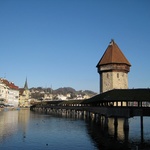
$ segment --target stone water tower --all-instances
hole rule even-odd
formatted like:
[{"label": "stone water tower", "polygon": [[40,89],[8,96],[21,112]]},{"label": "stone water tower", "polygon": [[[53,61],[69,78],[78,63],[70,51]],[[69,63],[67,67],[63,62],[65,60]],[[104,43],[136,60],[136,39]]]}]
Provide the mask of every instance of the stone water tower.
[{"label": "stone water tower", "polygon": [[96,66],[100,75],[100,93],[101,93],[114,89],[127,89],[128,87],[128,73],[130,70],[131,63],[130,65],[130,63],[124,55],[120,49],[114,41],[115,40],[111,40],[111,41],[107,48],[102,57]]}]

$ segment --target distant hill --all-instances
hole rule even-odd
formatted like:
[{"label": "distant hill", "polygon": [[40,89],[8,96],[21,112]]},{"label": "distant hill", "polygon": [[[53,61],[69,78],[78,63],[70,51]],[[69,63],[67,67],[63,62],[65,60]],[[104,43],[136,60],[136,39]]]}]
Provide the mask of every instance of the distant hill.
[{"label": "distant hill", "polygon": [[65,95],[69,93],[73,95],[83,95],[81,96],[85,95],[89,95],[90,97],[95,95],[98,94],[92,91],[88,90],[83,91],[83,90],[76,91],[74,88],[70,87],[62,87],[54,90],[51,88],[47,88],[37,87],[33,87],[28,90],[41,93],[43,93],[56,94],[54,95],[60,94]]},{"label": "distant hill", "polygon": [[61,94],[66,95],[68,93],[76,93],[76,90],[70,87],[64,87],[62,89],[62,87],[55,90],[52,91],[56,94]]}]

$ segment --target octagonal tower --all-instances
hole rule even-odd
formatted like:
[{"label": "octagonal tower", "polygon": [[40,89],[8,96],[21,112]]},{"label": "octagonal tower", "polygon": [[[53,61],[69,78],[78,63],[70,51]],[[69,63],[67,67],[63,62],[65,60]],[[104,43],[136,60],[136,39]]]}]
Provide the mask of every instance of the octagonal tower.
[{"label": "octagonal tower", "polygon": [[115,40],[111,40],[111,41],[107,48],[102,57],[96,66],[100,75],[100,93],[101,93],[114,89],[127,89],[128,87],[128,73],[130,70],[131,63],[130,65],[130,63],[124,55],[120,49],[114,41]]}]

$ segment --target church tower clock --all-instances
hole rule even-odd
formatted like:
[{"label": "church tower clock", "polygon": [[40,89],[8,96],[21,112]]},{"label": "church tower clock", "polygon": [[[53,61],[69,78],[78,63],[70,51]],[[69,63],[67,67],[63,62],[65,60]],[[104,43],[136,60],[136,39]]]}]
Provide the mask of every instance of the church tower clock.
[{"label": "church tower clock", "polygon": [[130,67],[131,65],[120,49],[114,41],[115,40],[111,40],[111,41],[107,48],[102,57],[96,66],[100,75],[100,93],[101,93],[114,89],[127,89],[128,87],[128,72],[130,71]]}]

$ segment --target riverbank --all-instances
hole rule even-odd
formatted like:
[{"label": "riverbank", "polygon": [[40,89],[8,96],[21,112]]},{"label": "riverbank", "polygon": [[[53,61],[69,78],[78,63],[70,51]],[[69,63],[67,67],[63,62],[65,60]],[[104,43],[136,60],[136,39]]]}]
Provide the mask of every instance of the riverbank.
[{"label": "riverbank", "polygon": [[0,108],[0,112],[3,111],[8,111],[12,110],[10,111],[15,110],[21,110],[19,109],[24,110],[30,110],[29,106],[28,108],[20,107],[15,108],[13,107],[2,107],[4,108]]}]

